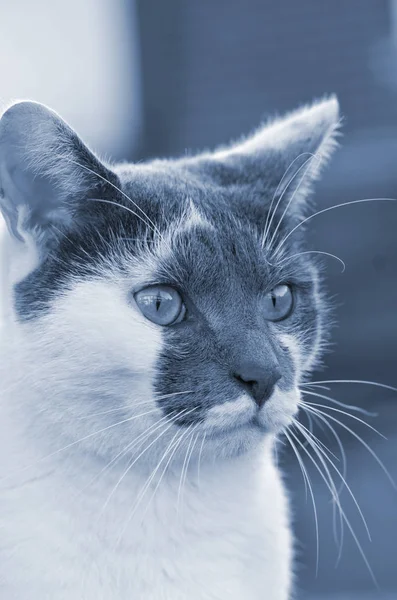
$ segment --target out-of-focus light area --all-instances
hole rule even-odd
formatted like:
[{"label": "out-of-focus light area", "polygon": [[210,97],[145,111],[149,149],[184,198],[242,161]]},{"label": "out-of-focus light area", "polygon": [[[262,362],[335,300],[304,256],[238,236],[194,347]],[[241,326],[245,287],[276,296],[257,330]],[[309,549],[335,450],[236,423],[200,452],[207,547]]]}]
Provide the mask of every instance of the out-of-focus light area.
[{"label": "out-of-focus light area", "polygon": [[86,141],[101,153],[120,159],[131,152],[138,137],[141,120],[141,89],[138,34],[134,5],[124,0],[34,0],[0,1],[0,103],[3,107],[12,101],[23,99],[33,99],[48,105],[73,126]]},{"label": "out-of-focus light area", "polygon": [[[315,201],[318,209],[358,199],[388,197],[397,198],[397,0],[335,0],[323,3],[316,0],[112,0],[62,0],[0,1],[0,98],[3,105],[20,98],[29,98],[48,104],[65,118],[95,150],[107,158],[140,160],[155,156],[176,155],[221,144],[253,129],[265,118],[334,92],[339,96],[343,117],[343,132],[340,147],[316,188]],[[338,521],[336,535],[330,494],[309,457],[301,450],[313,483],[319,523],[319,556],[316,576],[316,539],[312,505],[306,495],[296,458],[286,446],[280,457],[291,494],[294,527],[297,538],[297,598],[308,600],[389,600],[397,598],[397,495],[372,451],[397,481],[397,393],[374,386],[336,383],[315,391],[368,411],[374,416],[353,412],[356,418],[366,420],[385,435],[387,440],[339,410],[346,410],[324,398],[310,397],[346,427],[332,421],[347,458],[347,480],[371,531],[371,542],[347,487],[341,492],[341,502],[362,551],[346,525],[342,551],[338,561]],[[332,352],[325,357],[326,368],[314,374],[313,380],[368,380],[397,386],[397,202],[373,202],[335,209],[312,219],[308,228],[311,248],[338,255],[347,263],[343,275],[337,262],[325,260],[329,294],[335,298],[337,327],[333,331]],[[334,463],[342,473],[343,465],[338,438],[321,422],[314,426],[314,433],[340,460]],[[374,586],[361,552],[366,556],[381,589]],[[341,477],[329,467],[338,487]]]}]

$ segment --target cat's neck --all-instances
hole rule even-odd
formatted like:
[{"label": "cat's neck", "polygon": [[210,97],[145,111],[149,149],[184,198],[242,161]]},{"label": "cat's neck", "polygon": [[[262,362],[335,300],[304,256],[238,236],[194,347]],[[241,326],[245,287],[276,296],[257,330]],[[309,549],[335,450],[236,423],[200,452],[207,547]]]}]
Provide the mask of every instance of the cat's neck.
[{"label": "cat's neck", "polygon": [[[32,452],[25,440],[19,440],[18,430],[9,425],[2,440],[12,452],[12,460],[7,461],[7,475],[1,486],[7,494],[7,488],[23,490],[23,506],[31,505],[35,507],[33,518],[37,520],[41,511],[43,518],[55,510],[66,515],[71,529],[86,530],[88,535],[98,538],[98,542],[123,549],[128,553],[135,550],[142,531],[145,537],[138,543],[142,546],[152,543],[146,536],[150,529],[154,541],[159,534],[167,537],[170,530],[184,535],[196,523],[194,536],[201,535],[198,521],[203,520],[213,532],[218,526],[233,528],[236,520],[254,520],[255,506],[258,507],[257,519],[263,511],[263,492],[271,498],[274,493],[273,488],[279,486],[279,475],[274,465],[271,439],[264,441],[262,445],[247,453],[231,458],[207,457],[199,463],[197,458],[189,461],[158,462],[154,465],[137,464],[131,467],[131,460],[117,461],[96,458],[82,453],[75,446],[52,453]],[[26,501],[31,492],[33,500]],[[6,455],[4,446],[2,456]]]},{"label": "cat's neck", "polygon": [[262,485],[272,485],[279,475],[273,461],[272,439],[267,439],[259,446],[244,454],[230,458],[212,457],[204,454],[200,462],[196,457],[186,461],[179,458],[175,461],[159,460],[152,464],[146,464],[144,456],[132,466],[132,459],[119,460],[100,458],[80,452],[78,446],[66,444],[59,452],[47,444],[30,446],[18,424],[12,423],[7,418],[3,420],[1,450],[3,456],[9,456],[2,472],[6,474],[2,486],[23,489],[33,481],[32,489],[37,491],[40,506],[72,513],[76,521],[76,527],[81,527],[81,520],[91,529],[85,515],[90,515],[93,530],[101,532],[102,525],[114,533],[119,530],[120,538],[126,541],[136,536],[137,527],[144,523],[161,522],[179,528],[202,513],[208,521],[226,520],[237,514],[252,511],[252,503]]},{"label": "cat's neck", "polygon": [[[235,458],[205,457],[200,466],[192,459],[187,468],[183,461],[171,462],[166,471],[161,467],[153,476],[153,468],[136,467],[127,471],[128,464],[113,464],[79,452],[75,446],[49,456],[27,444],[26,437],[14,420],[7,417],[1,421],[0,452],[0,470],[7,466],[9,477],[1,481],[0,510],[4,546],[10,554],[18,547],[23,547],[15,564],[18,574],[23,573],[22,590],[37,584],[37,594],[43,594],[42,583],[36,579],[42,564],[48,565],[48,586],[53,598],[58,585],[57,575],[61,570],[76,598],[81,592],[81,581],[86,581],[87,599],[92,600],[104,594],[113,598],[114,580],[123,592],[122,598],[133,597],[200,600],[204,597],[221,599],[262,598],[264,588],[271,598],[284,600],[289,594],[291,550],[287,503],[278,471],[273,462],[271,440],[265,440],[262,446]],[[37,545],[36,531],[45,532],[45,544]],[[14,589],[17,572],[10,572],[10,589]],[[204,582],[211,595],[205,596],[200,590]]]}]

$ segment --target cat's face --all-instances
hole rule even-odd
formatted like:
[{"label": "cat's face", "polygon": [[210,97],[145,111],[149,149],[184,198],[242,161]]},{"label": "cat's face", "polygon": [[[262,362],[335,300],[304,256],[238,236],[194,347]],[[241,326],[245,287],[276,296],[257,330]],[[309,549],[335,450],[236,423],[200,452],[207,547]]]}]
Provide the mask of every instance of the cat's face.
[{"label": "cat's face", "polygon": [[3,278],[8,298],[4,311],[9,349],[7,384],[13,381],[33,415],[37,427],[81,444],[83,448],[109,456],[127,450],[131,453],[149,447],[160,453],[195,443],[206,438],[206,447],[223,454],[239,453],[289,425],[298,407],[300,382],[318,360],[323,340],[325,311],[316,266],[302,250],[301,234],[287,235],[303,218],[306,196],[321,161],[331,148],[338,120],[336,100],[329,100],[294,114],[263,129],[249,139],[222,151],[197,157],[110,168],[100,163],[61,120],[40,106],[25,102],[8,110],[0,122],[0,178],[3,213],[9,228],[3,244],[8,265]]}]

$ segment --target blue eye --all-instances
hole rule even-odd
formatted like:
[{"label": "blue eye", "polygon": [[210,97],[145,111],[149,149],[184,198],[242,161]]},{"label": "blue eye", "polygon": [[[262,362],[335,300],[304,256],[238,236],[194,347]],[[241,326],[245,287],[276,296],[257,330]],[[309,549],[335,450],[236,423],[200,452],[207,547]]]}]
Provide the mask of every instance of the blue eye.
[{"label": "blue eye", "polygon": [[279,285],[265,295],[263,305],[264,314],[265,318],[271,321],[279,321],[287,318],[291,314],[293,306],[293,295],[291,289],[288,285]]},{"label": "blue eye", "polygon": [[164,285],[155,285],[143,289],[134,294],[134,298],[141,312],[147,319],[159,325],[165,326],[174,324],[182,321],[186,313],[186,308],[179,293],[172,287]]}]

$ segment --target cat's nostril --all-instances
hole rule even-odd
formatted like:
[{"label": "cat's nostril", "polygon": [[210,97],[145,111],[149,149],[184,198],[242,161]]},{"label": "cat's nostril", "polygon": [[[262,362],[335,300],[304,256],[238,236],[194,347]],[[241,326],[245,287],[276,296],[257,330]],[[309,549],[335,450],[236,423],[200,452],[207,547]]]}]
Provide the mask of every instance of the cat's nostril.
[{"label": "cat's nostril", "polygon": [[248,386],[252,386],[258,382],[255,380],[247,380],[237,373],[234,373],[234,377],[242,384],[244,384]]},{"label": "cat's nostril", "polygon": [[245,387],[248,392],[252,395],[254,394],[254,387],[258,385],[258,382],[255,380],[247,380],[240,376],[240,375],[236,373],[235,372],[234,377],[239,383]]},{"label": "cat's nostril", "polygon": [[233,377],[241,384],[252,397],[258,406],[260,407],[269,399],[273,392],[277,381],[281,378],[281,374],[278,365],[264,366],[249,362],[250,363],[242,363],[239,369],[233,373]]}]

